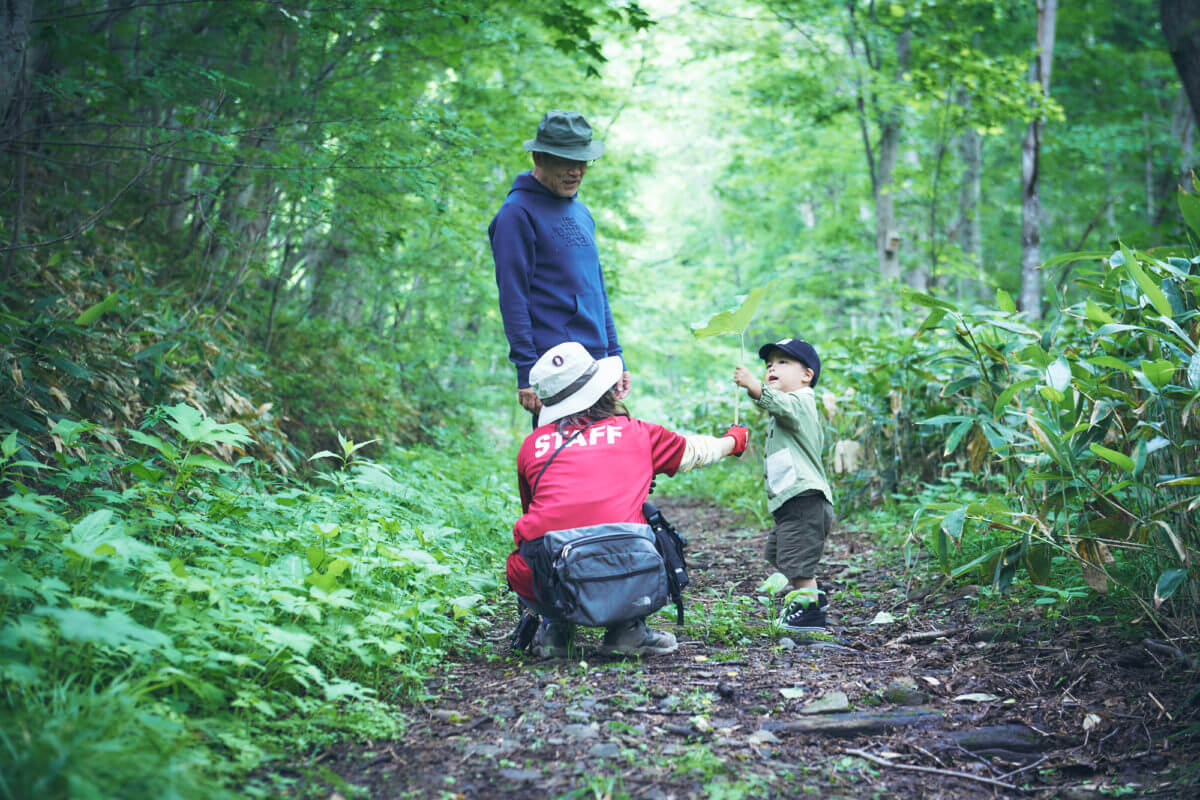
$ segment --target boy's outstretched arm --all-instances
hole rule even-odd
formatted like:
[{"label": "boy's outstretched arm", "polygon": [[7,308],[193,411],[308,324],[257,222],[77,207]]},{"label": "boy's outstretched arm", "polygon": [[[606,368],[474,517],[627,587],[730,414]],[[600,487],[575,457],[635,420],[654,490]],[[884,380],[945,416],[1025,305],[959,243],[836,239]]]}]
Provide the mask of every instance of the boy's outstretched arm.
[{"label": "boy's outstretched arm", "polygon": [[763,384],[745,367],[741,365],[736,367],[734,375],[734,381],[737,385],[746,389],[748,396],[752,399],[756,400],[760,398],[762,394]]}]

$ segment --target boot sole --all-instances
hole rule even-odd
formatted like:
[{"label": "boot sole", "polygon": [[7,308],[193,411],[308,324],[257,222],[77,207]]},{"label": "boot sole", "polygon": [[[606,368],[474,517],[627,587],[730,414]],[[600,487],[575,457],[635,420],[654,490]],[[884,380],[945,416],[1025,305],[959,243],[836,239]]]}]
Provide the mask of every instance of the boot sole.
[{"label": "boot sole", "polygon": [[678,643],[668,648],[658,647],[631,647],[601,646],[600,653],[604,655],[615,656],[629,656],[662,655],[674,652],[678,649]]},{"label": "boot sole", "polygon": [[541,660],[548,660],[565,659],[569,658],[569,650],[566,649],[556,650],[536,649],[531,652],[534,658]]}]

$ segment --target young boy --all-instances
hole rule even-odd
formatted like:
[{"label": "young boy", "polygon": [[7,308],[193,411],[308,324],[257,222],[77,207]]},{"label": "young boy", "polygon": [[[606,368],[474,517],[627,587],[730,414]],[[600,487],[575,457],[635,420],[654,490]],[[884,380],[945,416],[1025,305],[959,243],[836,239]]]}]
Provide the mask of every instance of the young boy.
[{"label": "young boy", "polygon": [[765,446],[765,471],[769,507],[776,523],[769,532],[765,552],[768,562],[787,577],[793,590],[801,590],[800,595],[781,612],[780,627],[797,631],[822,631],[826,625],[826,594],[817,590],[815,572],[832,526],[832,495],[821,460],[823,433],[813,389],[820,377],[820,359],[811,344],[794,338],[762,345],[758,352],[766,364],[766,383],[755,378],[744,366],[737,366],[733,379],[769,416]]}]

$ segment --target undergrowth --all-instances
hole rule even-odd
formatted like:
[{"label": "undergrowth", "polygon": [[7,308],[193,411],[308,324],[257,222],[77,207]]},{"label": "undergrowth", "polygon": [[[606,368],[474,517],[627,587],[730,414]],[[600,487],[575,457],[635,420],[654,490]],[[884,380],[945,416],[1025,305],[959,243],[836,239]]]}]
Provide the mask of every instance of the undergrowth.
[{"label": "undergrowth", "polygon": [[[283,478],[244,455],[236,471],[217,456],[221,446],[237,446],[249,438],[242,425],[217,423],[190,406],[154,407],[142,426],[120,439],[90,423],[60,422],[53,431],[63,446],[49,465],[36,461],[15,431],[3,440],[0,622],[0,796],[50,798],[243,796],[229,788],[265,761],[353,735],[370,737],[394,734],[402,723],[391,705],[414,695],[446,650],[467,640],[496,587],[514,504],[511,488],[498,483],[494,452],[456,450],[447,435],[438,450],[422,447],[387,452],[388,463],[355,460],[349,441],[331,469],[310,484]],[[269,779],[256,791],[271,795]]]}]

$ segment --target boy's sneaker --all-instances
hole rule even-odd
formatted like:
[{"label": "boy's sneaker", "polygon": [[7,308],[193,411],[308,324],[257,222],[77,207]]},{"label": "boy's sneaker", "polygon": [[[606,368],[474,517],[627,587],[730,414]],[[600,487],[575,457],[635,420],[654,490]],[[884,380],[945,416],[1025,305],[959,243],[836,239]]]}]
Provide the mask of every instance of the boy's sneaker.
[{"label": "boy's sneaker", "polygon": [[649,629],[643,620],[638,619],[610,627],[605,634],[599,651],[606,655],[659,655],[673,652],[679,647],[675,636],[669,632],[658,632]]},{"label": "boy's sneaker", "polygon": [[553,621],[543,618],[534,637],[532,648],[532,653],[535,657],[543,659],[564,659],[568,657],[575,633],[575,626],[571,623],[559,621]]},{"label": "boy's sneaker", "polygon": [[825,612],[827,608],[827,600],[825,592],[819,592],[816,603],[811,602],[806,604],[799,600],[792,602],[782,611],[778,621],[779,627],[788,630],[803,632],[822,632],[826,630],[827,624]]}]

